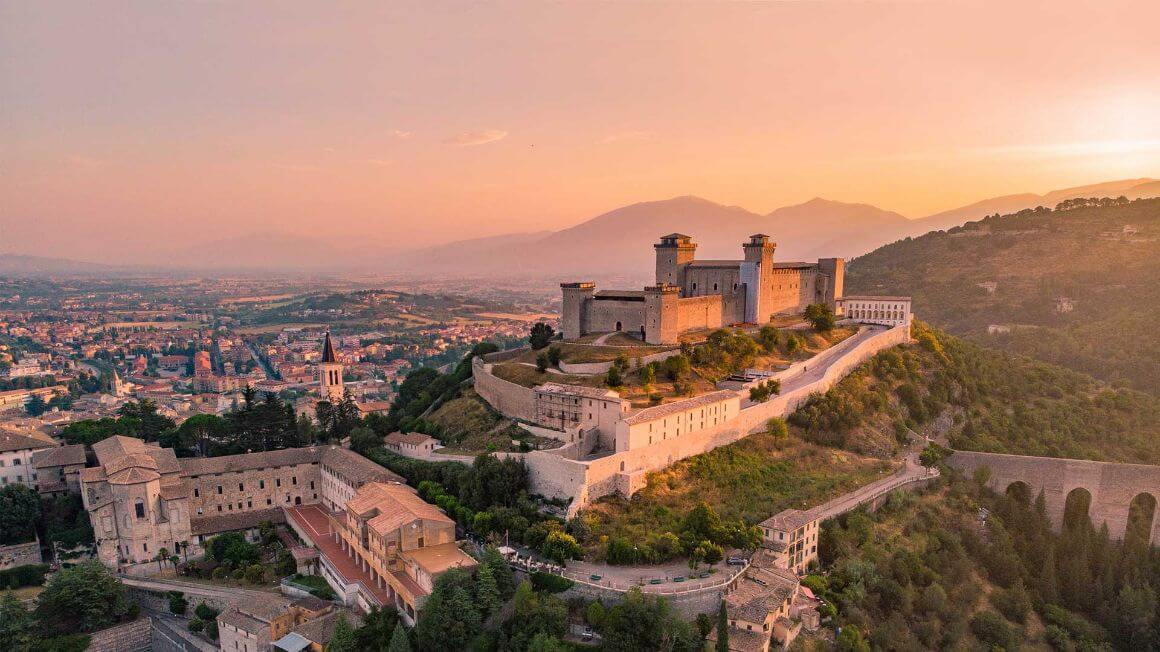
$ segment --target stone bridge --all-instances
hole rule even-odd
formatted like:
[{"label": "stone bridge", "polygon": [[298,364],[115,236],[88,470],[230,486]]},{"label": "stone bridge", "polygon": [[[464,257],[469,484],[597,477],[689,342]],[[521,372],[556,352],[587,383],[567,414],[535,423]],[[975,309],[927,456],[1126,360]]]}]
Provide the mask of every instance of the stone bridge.
[{"label": "stone bridge", "polygon": [[1134,501],[1144,521],[1151,524],[1149,542],[1157,542],[1160,524],[1155,517],[1156,501],[1160,494],[1160,466],[1101,462],[1082,460],[961,451],[956,451],[947,460],[948,465],[970,478],[977,469],[984,466],[990,468],[989,488],[1001,494],[1022,483],[1028,491],[1027,495],[1033,501],[1041,490],[1044,494],[1048,516],[1056,528],[1061,527],[1068,502],[1090,497],[1088,514],[1096,528],[1106,522],[1112,539],[1123,539],[1128,525],[1130,509]]}]

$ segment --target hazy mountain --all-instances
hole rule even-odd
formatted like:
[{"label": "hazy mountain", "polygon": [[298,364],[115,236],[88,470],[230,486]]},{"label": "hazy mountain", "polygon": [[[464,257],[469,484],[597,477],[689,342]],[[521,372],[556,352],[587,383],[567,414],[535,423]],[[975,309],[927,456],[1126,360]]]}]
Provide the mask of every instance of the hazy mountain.
[{"label": "hazy mountain", "polygon": [[4,253],[0,253],[0,275],[15,276],[83,275],[124,271],[124,269],[115,266],[67,259]]},{"label": "hazy mountain", "polygon": [[1087,185],[1052,191],[1042,195],[1027,193],[1003,196],[984,200],[965,206],[911,221],[909,227],[903,235],[920,235],[932,231],[943,230],[991,215],[1013,213],[1023,209],[1041,206],[1052,208],[1063,200],[1081,197],[1114,197],[1123,195],[1130,199],[1160,196],[1160,181],[1147,178],[1140,178]]},{"label": "hazy mountain", "polygon": [[1025,193],[992,198],[916,220],[868,204],[846,203],[817,198],[804,203],[777,209],[764,216],[736,206],[725,206],[693,195],[639,203],[609,211],[569,228],[547,234],[517,234],[452,243],[396,256],[391,262],[394,268],[427,273],[534,275],[550,274],[561,279],[621,275],[644,280],[651,278],[654,260],[651,247],[663,233],[681,232],[692,236],[698,245],[698,258],[739,258],[741,243],[752,233],[765,232],[778,244],[775,256],[778,260],[810,260],[831,256],[852,258],[899,239],[945,229],[997,213],[1011,213],[1041,205],[1052,207],[1061,201],[1078,197],[1125,195],[1130,198],[1160,196],[1160,181],[1144,178],[1117,181],[1058,190],[1043,194]]},{"label": "hazy mountain", "polygon": [[462,269],[468,265],[478,273],[510,272],[551,273],[561,277],[621,274],[650,278],[654,263],[652,246],[660,235],[677,231],[693,236],[699,258],[740,258],[742,244],[752,233],[767,232],[778,244],[776,258],[783,260],[810,259],[825,255],[853,255],[868,250],[862,242],[876,233],[897,231],[909,222],[903,216],[863,204],[850,204],[817,199],[799,205],[782,208],[764,216],[736,206],[725,206],[699,197],[687,196],[664,200],[638,203],[610,211],[575,226],[547,234],[523,234],[455,243],[400,256],[399,261],[415,269]]}]

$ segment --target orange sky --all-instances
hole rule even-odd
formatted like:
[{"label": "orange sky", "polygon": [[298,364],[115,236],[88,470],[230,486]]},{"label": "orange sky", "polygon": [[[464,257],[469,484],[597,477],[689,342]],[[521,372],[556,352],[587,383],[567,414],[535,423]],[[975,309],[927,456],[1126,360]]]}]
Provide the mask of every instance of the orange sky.
[{"label": "orange sky", "polygon": [[561,228],[627,203],[692,194],[762,212],[817,196],[870,203],[916,217],[999,194],[1052,189],[1125,177],[1160,176],[1160,3],[1128,3],[579,3],[571,4],[215,2],[0,2],[0,250],[110,261],[151,249],[159,240],[188,244],[253,233],[332,234],[393,248],[496,233]]}]

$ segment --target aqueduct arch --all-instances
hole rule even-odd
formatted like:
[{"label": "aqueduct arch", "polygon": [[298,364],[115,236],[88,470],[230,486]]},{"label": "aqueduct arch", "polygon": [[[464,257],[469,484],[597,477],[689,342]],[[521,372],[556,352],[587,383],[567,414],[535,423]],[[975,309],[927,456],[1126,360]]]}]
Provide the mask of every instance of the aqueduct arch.
[{"label": "aqueduct arch", "polygon": [[[1160,494],[1160,466],[1099,462],[1084,460],[956,451],[948,458],[947,463],[970,478],[978,468],[985,467],[991,469],[987,484],[993,490],[1002,494],[1018,482],[1027,486],[1033,501],[1041,490],[1044,494],[1048,516],[1056,530],[1062,526],[1068,495],[1080,488],[1091,495],[1088,513],[1096,529],[1106,522],[1112,539],[1124,539],[1133,502],[1143,494],[1150,498],[1139,501],[1152,505],[1152,514],[1143,513],[1142,517],[1150,516],[1149,543],[1160,542],[1160,514],[1156,514],[1156,501]],[[1136,512],[1147,512],[1146,506],[1138,505]]]}]

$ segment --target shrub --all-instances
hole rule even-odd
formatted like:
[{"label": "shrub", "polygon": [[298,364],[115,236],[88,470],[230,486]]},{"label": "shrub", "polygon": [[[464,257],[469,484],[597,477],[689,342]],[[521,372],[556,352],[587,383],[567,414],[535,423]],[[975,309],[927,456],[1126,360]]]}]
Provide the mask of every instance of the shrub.
[{"label": "shrub", "polygon": [[251,583],[256,584],[262,583],[265,578],[265,568],[258,564],[253,564],[245,569],[245,579]]},{"label": "shrub", "polygon": [[585,622],[595,628],[599,628],[603,623],[606,617],[606,611],[602,604],[599,600],[595,600],[587,605],[584,610],[584,616]]},{"label": "shrub", "polygon": [[541,572],[534,572],[531,577],[532,587],[538,591],[544,591],[552,593],[559,593],[567,590],[575,584],[572,580],[553,574]]},{"label": "shrub", "polygon": [[980,641],[987,645],[1007,649],[1017,644],[1015,633],[1002,616],[992,611],[981,611],[970,620],[970,629]]},{"label": "shrub", "polygon": [[0,590],[7,589],[15,589],[28,586],[39,586],[44,584],[48,566],[44,564],[30,564],[15,567],[7,570],[0,571]]},{"label": "shrub", "polygon": [[176,615],[184,615],[188,608],[188,602],[181,591],[170,591],[168,594],[169,611]]},{"label": "shrub", "polygon": [[189,621],[188,626],[189,631],[196,633],[202,632],[205,626],[203,621],[195,618]]},{"label": "shrub", "polygon": [[210,607],[203,602],[200,602],[195,609],[195,614],[197,618],[206,621],[215,619],[218,613],[218,611]]}]

